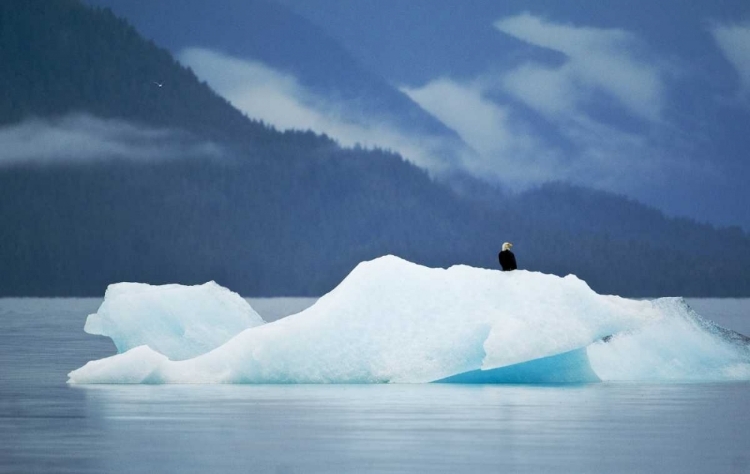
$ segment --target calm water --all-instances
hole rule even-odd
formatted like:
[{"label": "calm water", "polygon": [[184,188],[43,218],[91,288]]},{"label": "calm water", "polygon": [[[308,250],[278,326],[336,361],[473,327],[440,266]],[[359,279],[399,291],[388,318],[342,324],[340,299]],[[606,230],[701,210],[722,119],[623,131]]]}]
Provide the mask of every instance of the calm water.
[{"label": "calm water", "polygon": [[[110,339],[87,335],[82,330],[86,315],[98,309],[99,299],[0,299],[0,472],[16,473],[65,472],[79,473],[174,472],[310,473],[329,472],[547,472],[596,473],[642,472],[677,473],[750,473],[750,383],[665,385],[601,384],[570,386],[473,386],[447,385],[316,386],[66,386],[66,373],[94,359],[115,353]],[[746,334],[750,334],[750,300],[701,300],[688,300],[700,314]],[[301,310],[314,299],[254,299],[250,302],[268,321]]]}]

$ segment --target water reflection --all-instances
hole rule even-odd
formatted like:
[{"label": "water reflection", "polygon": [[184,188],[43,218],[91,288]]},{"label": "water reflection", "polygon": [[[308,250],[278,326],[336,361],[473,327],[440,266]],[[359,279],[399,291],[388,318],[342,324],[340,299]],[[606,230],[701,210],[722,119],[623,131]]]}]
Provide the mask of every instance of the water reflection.
[{"label": "water reflection", "polygon": [[[562,464],[570,472],[620,472],[653,471],[655,466],[663,466],[667,472],[732,472],[733,466],[747,462],[748,441],[735,435],[750,419],[746,413],[734,413],[748,397],[748,384],[664,386],[597,384],[593,385],[548,387],[432,385],[336,386],[83,386],[71,389],[84,394],[86,418],[97,421],[97,444],[110,455],[100,460],[107,472],[121,472],[124,464],[142,470],[166,470],[188,472],[438,472],[557,471]],[[727,411],[716,405],[717,397],[727,399]],[[728,423],[715,417],[732,415],[735,421]],[[720,452],[729,456],[707,455]]]}]

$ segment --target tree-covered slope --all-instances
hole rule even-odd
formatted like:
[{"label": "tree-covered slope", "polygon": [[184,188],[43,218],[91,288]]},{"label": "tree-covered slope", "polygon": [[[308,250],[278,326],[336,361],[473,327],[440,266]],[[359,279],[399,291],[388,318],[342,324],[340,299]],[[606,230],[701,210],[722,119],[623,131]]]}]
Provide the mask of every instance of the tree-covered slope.
[{"label": "tree-covered slope", "polygon": [[101,117],[118,117],[155,126],[180,128],[218,140],[245,140],[254,141],[271,136],[261,124],[248,120],[204,84],[200,83],[192,72],[179,65],[169,53],[142,39],[131,26],[108,10],[87,8],[75,0],[4,0],[0,7],[0,124],[13,123],[34,116],[53,116],[73,112],[85,112]]}]

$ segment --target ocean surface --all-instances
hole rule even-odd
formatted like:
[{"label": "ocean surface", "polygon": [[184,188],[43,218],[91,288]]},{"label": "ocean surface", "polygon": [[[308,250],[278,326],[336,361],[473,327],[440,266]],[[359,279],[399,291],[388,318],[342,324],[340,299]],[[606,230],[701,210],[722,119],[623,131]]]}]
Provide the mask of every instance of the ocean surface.
[{"label": "ocean surface", "polygon": [[[102,299],[0,299],[0,473],[408,473],[458,472],[619,473],[750,473],[750,383],[674,384],[603,383],[583,385],[532,386],[512,385],[285,385],[67,386],[67,373],[91,360],[116,353],[111,340],[82,332],[86,316],[96,311]],[[701,315],[731,329],[750,336],[750,299],[688,299],[688,303]],[[253,307],[268,321],[297,312],[316,301],[308,298],[248,299]]]}]

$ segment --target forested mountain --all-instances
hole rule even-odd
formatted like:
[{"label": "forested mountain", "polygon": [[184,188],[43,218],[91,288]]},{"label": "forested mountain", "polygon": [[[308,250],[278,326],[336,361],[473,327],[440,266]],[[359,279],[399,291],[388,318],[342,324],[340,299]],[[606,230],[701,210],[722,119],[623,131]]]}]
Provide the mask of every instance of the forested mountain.
[{"label": "forested mountain", "polygon": [[16,136],[31,142],[42,140],[21,126],[34,117],[53,129],[58,119],[72,113],[126,121],[159,136],[178,130],[188,131],[192,140],[216,144],[214,151],[187,156],[166,146],[157,159],[114,158],[102,150],[101,159],[73,160],[66,157],[79,150],[63,140],[58,142],[60,160],[10,159],[12,151],[3,141],[0,149],[0,295],[101,295],[108,283],[125,281],[197,283],[212,279],[246,295],[319,295],[331,289],[360,261],[391,253],[426,265],[441,266],[462,263],[496,269],[497,251],[504,240],[513,241],[521,268],[579,275],[597,291],[631,295],[750,295],[750,238],[737,229],[716,229],[689,221],[668,219],[655,210],[613,195],[556,183],[513,197],[488,187],[483,197],[462,197],[398,155],[379,150],[341,148],[329,139],[307,132],[279,132],[243,116],[181,66],[167,52],[142,39],[131,27],[108,11],[93,9],[72,0],[6,0],[0,4],[0,62],[6,67],[0,68],[0,142]]}]

